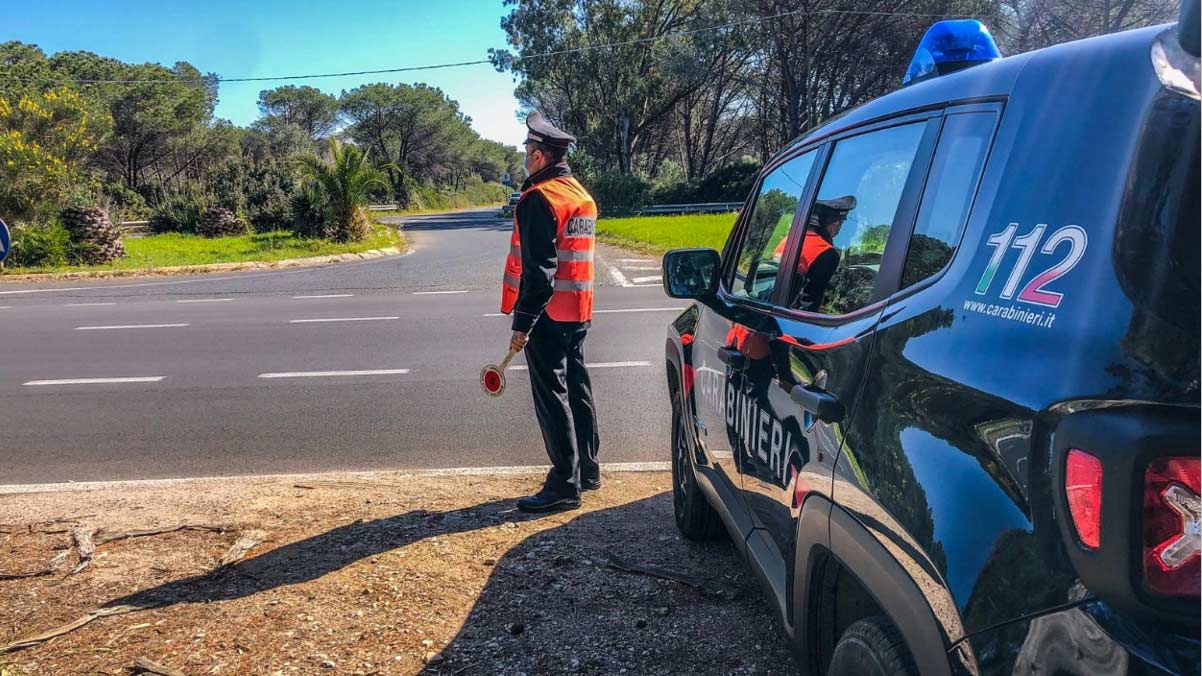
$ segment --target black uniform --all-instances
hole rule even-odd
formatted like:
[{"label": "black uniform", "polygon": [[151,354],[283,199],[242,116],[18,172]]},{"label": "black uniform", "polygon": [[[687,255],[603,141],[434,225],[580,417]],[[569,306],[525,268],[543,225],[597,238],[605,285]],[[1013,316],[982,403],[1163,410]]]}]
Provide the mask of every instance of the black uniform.
[{"label": "black uniform", "polygon": [[[585,366],[583,344],[590,322],[557,322],[542,311],[551,298],[558,259],[555,244],[557,221],[545,197],[536,191],[523,198],[516,210],[522,256],[522,272],[519,296],[514,311],[512,329],[530,334],[525,350],[537,417],[552,466],[543,489],[557,496],[578,497],[581,489],[599,484],[597,456],[599,441],[590,379]],[[566,161],[543,169],[531,176],[522,187],[523,193],[534,185],[553,178],[572,175]]]}]

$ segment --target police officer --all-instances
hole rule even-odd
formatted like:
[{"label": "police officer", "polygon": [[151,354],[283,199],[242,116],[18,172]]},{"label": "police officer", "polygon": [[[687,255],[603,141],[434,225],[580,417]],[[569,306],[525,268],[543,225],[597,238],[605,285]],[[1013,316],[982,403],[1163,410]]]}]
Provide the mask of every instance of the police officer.
[{"label": "police officer", "polygon": [[857,202],[853,195],[846,196],[816,201],[811,214],[809,225],[804,236],[798,260],[797,273],[804,277],[804,283],[792,307],[812,312],[820,312],[829,283],[839,264],[840,256],[832,241],[837,237],[849,212],[856,208]]},{"label": "police officer", "polygon": [[551,125],[536,111],[526,119],[525,166],[528,175],[515,211],[515,222],[503,285],[502,312],[513,315],[511,349],[525,351],[537,417],[552,467],[539,493],[517,500],[521,511],[536,512],[579,508],[581,491],[600,488],[600,477],[597,456],[599,440],[590,379],[584,363],[583,342],[591,321],[593,300],[593,260],[597,211],[594,200],[572,174],[565,157],[575,138]]}]

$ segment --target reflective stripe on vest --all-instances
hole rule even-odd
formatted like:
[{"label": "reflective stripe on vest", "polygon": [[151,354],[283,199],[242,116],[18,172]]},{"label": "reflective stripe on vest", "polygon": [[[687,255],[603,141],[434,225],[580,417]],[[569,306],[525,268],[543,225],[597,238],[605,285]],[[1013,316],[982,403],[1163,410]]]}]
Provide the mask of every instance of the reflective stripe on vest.
[{"label": "reflective stripe on vest", "polygon": [[[523,193],[522,200],[532,191],[540,191],[546,199],[556,219],[556,251],[558,264],[553,283],[553,294],[544,311],[553,319],[562,322],[575,322],[591,320],[593,302],[594,256],[597,209],[594,201],[574,177],[557,177],[535,185]],[[515,208],[514,226],[511,238],[509,255],[506,262],[501,307],[502,313],[509,314],[516,305],[520,292],[521,264],[521,245]]]}]

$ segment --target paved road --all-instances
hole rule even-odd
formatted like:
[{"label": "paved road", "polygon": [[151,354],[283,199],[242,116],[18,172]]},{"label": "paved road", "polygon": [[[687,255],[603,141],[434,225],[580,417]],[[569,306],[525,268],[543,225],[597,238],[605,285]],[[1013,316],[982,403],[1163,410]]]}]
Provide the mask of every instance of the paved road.
[{"label": "paved road", "polygon": [[[507,248],[508,223],[483,210],[403,219],[413,252],[401,257],[306,269],[173,278],[0,285],[0,484],[8,484],[366,469],[429,468],[546,464],[524,372],[511,372],[507,394],[499,399],[485,397],[478,386],[479,368],[504,356],[509,332],[508,318],[498,316],[500,268]],[[662,360],[666,324],[684,304],[663,295],[652,258],[602,247],[598,263],[597,316],[585,347],[597,392],[604,462],[667,460],[668,412]],[[364,372],[377,372],[314,377],[311,372]],[[130,381],[70,382],[93,379],[135,379]]]}]

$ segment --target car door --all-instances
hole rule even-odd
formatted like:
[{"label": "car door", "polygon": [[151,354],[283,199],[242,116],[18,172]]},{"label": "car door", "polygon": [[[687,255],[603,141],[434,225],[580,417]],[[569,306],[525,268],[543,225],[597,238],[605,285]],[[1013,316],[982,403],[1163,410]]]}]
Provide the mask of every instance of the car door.
[{"label": "car door", "polygon": [[[888,270],[901,265],[917,199],[938,129],[938,112],[899,119],[833,139],[824,150],[822,172],[815,172],[816,186],[789,236],[771,311],[755,341],[766,346],[765,368],[746,371],[739,410],[746,412],[742,435],[749,441],[742,465],[742,489],[754,524],[747,551],[784,586],[793,562],[797,519],[806,496],[815,492],[830,496],[833,468],[863,382],[874,330],[897,279]],[[819,264],[825,255],[830,277],[819,281]]]},{"label": "car door", "polygon": [[[901,280],[873,334],[872,354],[853,428],[849,430],[834,469],[833,497],[836,503],[884,545],[926,594],[933,609],[951,609],[939,617],[950,633],[961,632],[953,588],[977,595],[973,583],[994,554],[1008,563],[1026,557],[1030,545],[1017,477],[1025,477],[1031,431],[1030,411],[977,385],[1022,381],[1028,374],[1007,370],[1006,360],[995,357],[1015,345],[1015,333],[999,329],[996,322],[973,325],[962,317],[965,302],[975,302],[979,280],[992,277],[990,256],[999,249],[1015,262],[1024,254],[1020,245],[996,247],[987,242],[988,209],[970,216],[987,164],[1002,106],[998,103],[976,103],[947,109],[913,226],[907,228],[908,245],[903,267],[893,272]],[[1067,243],[1053,254],[1028,245],[1049,267],[1065,257]],[[968,251],[956,257],[970,219],[977,230]],[[1014,217],[1012,209],[992,227],[1001,232]],[[1000,297],[1009,275],[1002,272],[993,284]],[[1005,164],[993,164],[995,174],[1005,170]],[[1053,340],[1036,334],[1031,340]],[[1040,274],[1032,269],[1027,281]],[[998,579],[1017,579],[1007,573]],[[997,203],[984,197],[985,206]]]},{"label": "car door", "polygon": [[744,534],[751,529],[741,491],[741,465],[747,452],[745,442],[740,436],[739,411],[732,407],[744,382],[744,370],[760,368],[767,346],[748,339],[759,326],[759,318],[766,317],[779,275],[779,250],[793,224],[814,160],[814,153],[808,153],[767,170],[744,213],[728,248],[723,280],[716,298],[702,310],[692,342],[696,403],[696,429],[701,452],[699,467],[723,498]]}]

